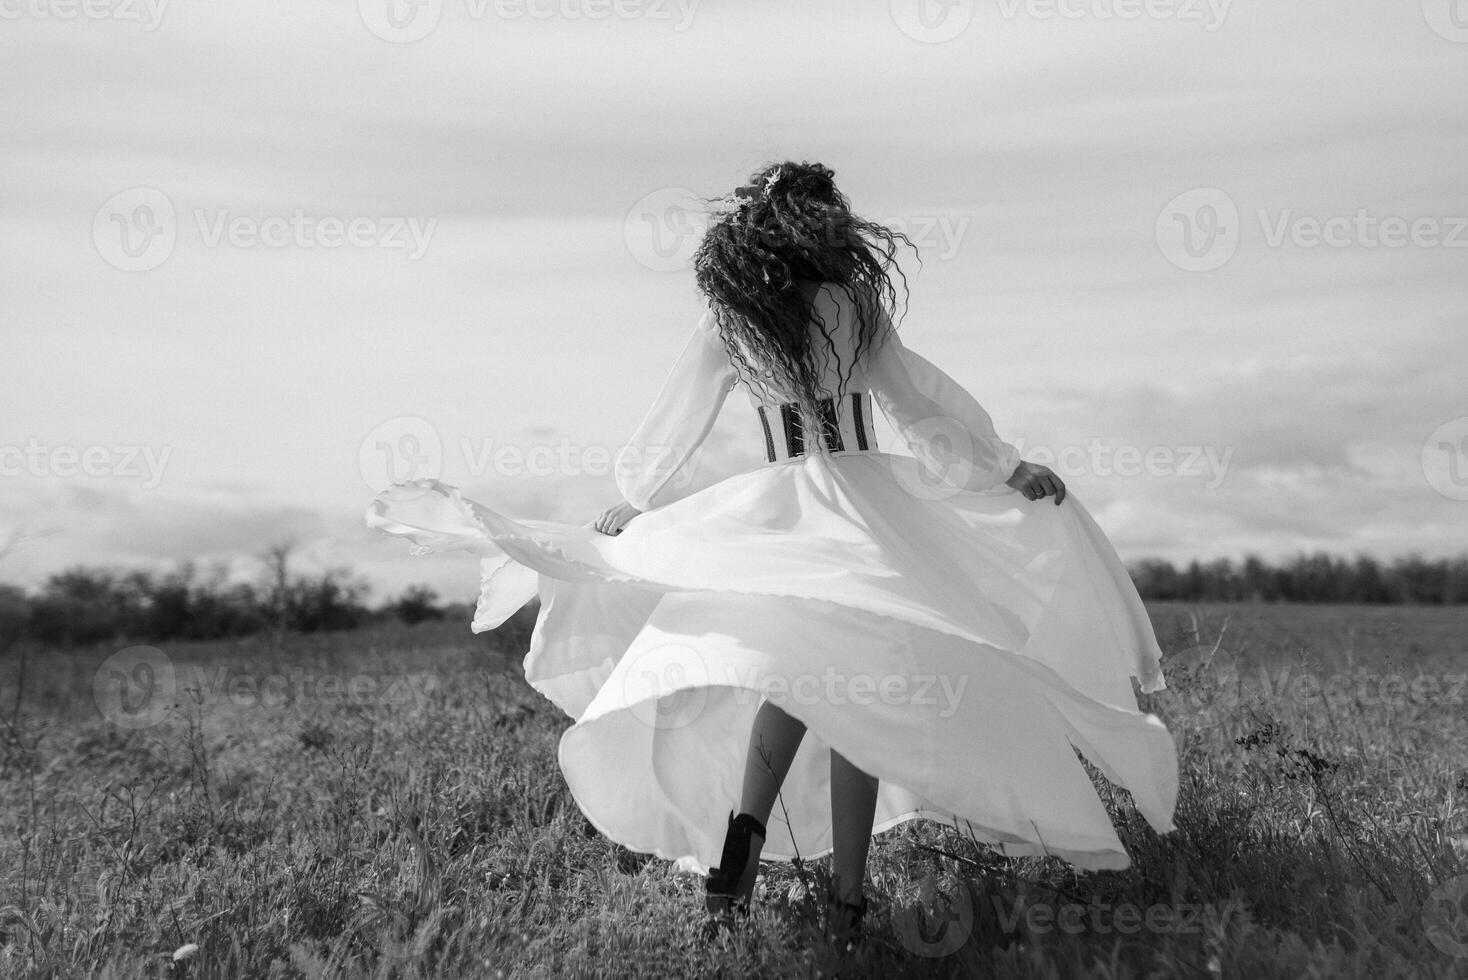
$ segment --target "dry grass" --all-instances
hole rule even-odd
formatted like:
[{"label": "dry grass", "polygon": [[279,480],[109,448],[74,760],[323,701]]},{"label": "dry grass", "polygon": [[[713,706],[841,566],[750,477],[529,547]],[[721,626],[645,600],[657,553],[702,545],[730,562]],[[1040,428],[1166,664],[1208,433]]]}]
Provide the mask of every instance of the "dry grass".
[{"label": "dry grass", "polygon": [[[1220,649],[1212,663],[1145,702],[1176,734],[1184,781],[1175,834],[1158,839],[1119,793],[1103,793],[1135,862],[1128,871],[1079,876],[1054,860],[997,861],[949,828],[909,825],[877,839],[870,863],[870,940],[852,955],[825,942],[801,888],[818,886],[823,864],[765,866],[757,915],[731,937],[708,939],[699,913],[701,880],[624,849],[590,831],[557,775],[554,748],[567,721],[522,682],[514,659],[456,623],[318,638],[168,647],[180,694],[154,725],[132,728],[118,703],[94,697],[93,677],[112,650],[27,655],[11,649],[0,669],[0,975],[17,977],[956,976],[1031,977],[1468,977],[1468,912],[1446,904],[1463,878],[1468,759],[1468,609],[1153,605],[1164,649]],[[335,694],[304,675],[364,685]],[[524,633],[497,641],[517,650]]]}]

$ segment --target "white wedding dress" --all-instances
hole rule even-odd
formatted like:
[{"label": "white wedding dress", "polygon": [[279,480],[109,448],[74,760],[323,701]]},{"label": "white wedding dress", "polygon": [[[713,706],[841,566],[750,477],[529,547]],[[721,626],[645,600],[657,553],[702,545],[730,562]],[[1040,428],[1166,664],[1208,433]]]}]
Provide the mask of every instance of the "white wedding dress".
[{"label": "white wedding dress", "polygon": [[[1163,687],[1156,636],[1125,568],[1072,489],[1059,507],[1049,497],[1031,502],[1005,485],[1019,454],[996,435],[988,414],[961,386],[906,346],[885,318],[876,345],[854,364],[854,305],[842,288],[827,284],[813,306],[840,359],[826,364],[826,391],[835,394],[838,372],[848,377],[846,395],[828,400],[820,427],[761,395],[729,358],[706,311],[618,462],[618,489],[640,513],[615,537],[560,522],[514,519],[435,480],[398,485],[379,494],[366,515],[369,526],[408,538],[416,554],[457,548],[480,556],[482,592],[472,629],[491,630],[538,593],[542,605],[524,664],[527,681],[575,720],[559,742],[559,762],[572,794],[591,823],[618,843],[704,871],[719,861],[729,811],[737,811],[749,733],[762,697],[778,704],[809,728],[767,826],[764,859],[816,858],[832,848],[828,761],[831,747],[881,781],[873,832],[919,817],[954,823],[1005,856],[1053,854],[1082,869],[1124,868],[1130,861],[1076,751],[1122,788],[1156,832],[1170,832],[1178,785],[1175,743],[1159,719],[1139,711],[1130,678],[1148,692]],[[739,386],[752,404],[749,436],[763,444],[767,463],[688,493],[689,473],[726,397]],[[871,425],[874,401],[915,455],[878,450]]]}]

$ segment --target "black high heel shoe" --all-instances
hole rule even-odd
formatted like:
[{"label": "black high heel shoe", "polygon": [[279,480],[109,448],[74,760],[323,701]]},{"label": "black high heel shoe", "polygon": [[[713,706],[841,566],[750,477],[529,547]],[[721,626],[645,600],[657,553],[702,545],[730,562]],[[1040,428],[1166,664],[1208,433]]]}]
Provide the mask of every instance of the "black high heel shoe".
[{"label": "black high heel shoe", "polygon": [[766,826],[749,814],[741,813],[737,817],[731,812],[719,867],[711,868],[705,882],[706,908],[720,924],[732,923],[732,912],[748,913],[748,895],[752,890],[758,867],[758,859],[751,861],[752,836],[758,834],[762,846],[766,836]]}]

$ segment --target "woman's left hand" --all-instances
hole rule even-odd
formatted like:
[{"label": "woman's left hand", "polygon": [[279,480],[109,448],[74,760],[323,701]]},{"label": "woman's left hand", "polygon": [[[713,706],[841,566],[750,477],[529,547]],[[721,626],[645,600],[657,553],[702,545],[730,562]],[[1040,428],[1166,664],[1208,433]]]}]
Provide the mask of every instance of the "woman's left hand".
[{"label": "woman's left hand", "polygon": [[627,502],[623,501],[606,509],[595,521],[593,525],[596,530],[604,534],[613,535],[619,534],[626,524],[642,512]]}]

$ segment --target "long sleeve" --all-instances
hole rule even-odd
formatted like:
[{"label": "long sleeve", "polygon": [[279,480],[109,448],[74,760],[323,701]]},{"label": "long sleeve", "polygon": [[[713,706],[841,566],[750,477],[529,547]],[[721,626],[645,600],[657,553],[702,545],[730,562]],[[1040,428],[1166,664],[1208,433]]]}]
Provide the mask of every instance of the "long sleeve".
[{"label": "long sleeve", "polygon": [[643,512],[671,502],[690,481],[694,455],[706,437],[738,376],[717,332],[712,310],[705,311],[665,380],[648,413],[618,455],[615,470],[618,489],[628,502]]},{"label": "long sleeve", "polygon": [[958,382],[921,356],[905,347],[889,319],[884,316],[880,333],[868,360],[867,376],[875,401],[927,469],[946,487],[974,491],[991,490],[1004,484],[1021,461],[1018,449],[998,437],[989,414]]}]

